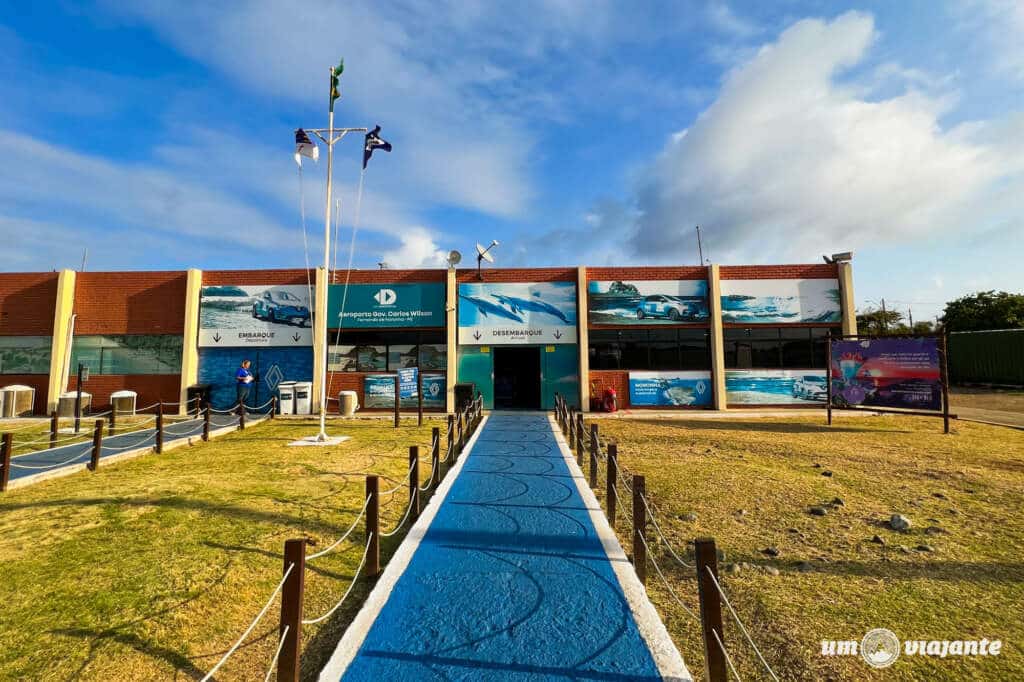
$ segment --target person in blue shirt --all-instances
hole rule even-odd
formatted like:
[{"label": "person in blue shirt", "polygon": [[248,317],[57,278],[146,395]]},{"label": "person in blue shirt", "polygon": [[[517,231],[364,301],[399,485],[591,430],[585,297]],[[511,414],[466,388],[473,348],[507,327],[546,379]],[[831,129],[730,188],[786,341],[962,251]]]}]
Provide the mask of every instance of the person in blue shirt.
[{"label": "person in blue shirt", "polygon": [[254,378],[249,369],[250,365],[250,360],[244,359],[236,373],[236,383],[237,403],[239,411],[247,398]]}]

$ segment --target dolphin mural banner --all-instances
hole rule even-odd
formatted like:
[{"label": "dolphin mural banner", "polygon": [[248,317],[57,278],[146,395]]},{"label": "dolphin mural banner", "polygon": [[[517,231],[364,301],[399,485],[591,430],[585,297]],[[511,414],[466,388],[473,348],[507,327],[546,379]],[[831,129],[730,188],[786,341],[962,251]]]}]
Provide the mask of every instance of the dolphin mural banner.
[{"label": "dolphin mural banner", "polygon": [[458,342],[465,345],[568,344],[577,343],[577,296],[575,282],[517,283],[497,283],[473,282],[460,284],[458,294]]},{"label": "dolphin mural banner", "polygon": [[681,406],[708,407],[712,405],[713,392],[710,372],[702,371],[647,371],[643,372],[628,372],[630,407],[650,407],[657,406],[676,407]]}]

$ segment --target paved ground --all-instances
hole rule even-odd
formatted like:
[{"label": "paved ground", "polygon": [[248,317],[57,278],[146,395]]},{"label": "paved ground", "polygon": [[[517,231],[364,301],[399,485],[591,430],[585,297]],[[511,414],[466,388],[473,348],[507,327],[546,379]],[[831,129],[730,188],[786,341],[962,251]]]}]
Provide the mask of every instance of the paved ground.
[{"label": "paved ground", "polygon": [[655,680],[661,676],[570,471],[546,416],[492,413],[436,515],[344,673],[325,672],[321,679],[368,680],[458,680],[481,679],[518,680],[569,679],[602,680]]},{"label": "paved ground", "polygon": [[958,407],[951,410],[957,414],[960,419],[989,423],[1019,428],[1024,428],[1024,413],[997,410],[974,408]]},{"label": "paved ground", "polygon": [[[89,441],[13,457],[10,477],[11,481],[86,463],[90,460],[93,443]],[[101,450],[101,465],[104,458],[155,445],[155,427],[104,438]],[[194,419],[188,421],[166,422],[164,441],[166,445],[173,441],[201,435],[203,428],[203,419]],[[211,416],[211,430],[239,423],[236,415],[220,415],[216,414]]]}]

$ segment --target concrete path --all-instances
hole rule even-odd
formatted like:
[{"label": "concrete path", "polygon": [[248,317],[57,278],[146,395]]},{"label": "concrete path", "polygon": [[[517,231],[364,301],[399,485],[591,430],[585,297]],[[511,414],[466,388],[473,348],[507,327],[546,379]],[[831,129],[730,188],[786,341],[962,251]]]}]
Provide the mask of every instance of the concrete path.
[{"label": "concrete path", "polygon": [[629,680],[690,679],[685,667],[574,462],[547,415],[494,413],[486,421],[392,561],[319,679],[324,680]]},{"label": "concrete path", "polygon": [[[91,460],[92,440],[85,441],[23,455],[16,454],[12,457],[11,482],[45,474],[65,473],[66,470],[79,469]],[[137,450],[155,447],[156,431],[153,427],[113,436],[104,436],[100,457],[101,467],[104,459]],[[164,442],[166,446],[176,441],[202,436],[203,419],[171,422],[169,418],[165,424]],[[238,416],[213,414],[211,418],[211,430],[237,425]],[[82,423],[85,431],[91,426],[92,420],[87,419]],[[66,438],[67,434],[60,434],[58,438]]]},{"label": "concrete path", "polygon": [[1024,429],[1024,413],[977,408],[957,407],[952,407],[952,411],[956,413],[959,419],[1001,426],[1006,426],[1018,429]]}]

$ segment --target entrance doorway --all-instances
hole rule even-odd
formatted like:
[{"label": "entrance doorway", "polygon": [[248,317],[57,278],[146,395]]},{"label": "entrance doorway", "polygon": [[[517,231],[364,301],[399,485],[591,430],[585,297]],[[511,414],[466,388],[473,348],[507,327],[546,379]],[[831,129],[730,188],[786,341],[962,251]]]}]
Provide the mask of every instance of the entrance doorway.
[{"label": "entrance doorway", "polygon": [[494,347],[494,408],[499,409],[541,409],[541,347]]}]

